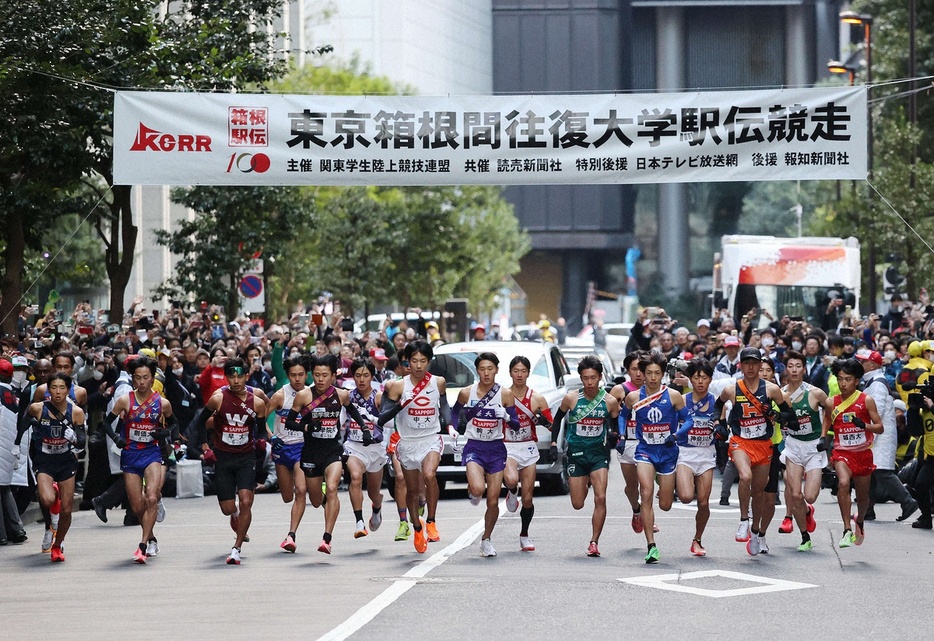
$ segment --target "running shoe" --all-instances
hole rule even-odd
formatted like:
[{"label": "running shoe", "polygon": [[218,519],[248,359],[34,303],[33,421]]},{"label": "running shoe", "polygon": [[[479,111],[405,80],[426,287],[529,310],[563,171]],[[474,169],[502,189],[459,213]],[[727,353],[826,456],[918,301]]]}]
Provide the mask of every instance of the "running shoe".
[{"label": "running shoe", "polygon": [[496,552],[494,548],[490,539],[482,539],[480,545],[480,555],[484,557],[496,557]]},{"label": "running shoe", "polygon": [[397,532],[394,538],[395,541],[403,541],[408,540],[411,533],[410,527],[408,521],[400,521],[398,527]]},{"label": "running shoe", "polygon": [[787,534],[793,532],[793,519],[789,516],[785,516],[782,521],[777,531],[782,534]]},{"label": "running shoe", "polygon": [[808,533],[813,533],[816,529],[816,521],[814,517],[815,509],[814,504],[807,504],[806,525],[806,529]]},{"label": "running shoe", "polygon": [[855,513],[852,518],[854,526],[854,541],[855,545],[860,546],[864,542],[865,534],[864,527],[859,524],[856,519]]},{"label": "running shoe", "polygon": [[796,549],[800,552],[805,552],[813,550],[813,544],[811,540],[807,540],[802,542]]},{"label": "running shoe", "polygon": [[436,542],[440,541],[440,536],[437,529],[435,522],[433,521],[427,523],[426,529],[428,542]]},{"label": "running shoe", "polygon": [[754,534],[748,538],[746,545],[746,550],[749,555],[754,556],[758,555],[761,551],[761,547],[760,540],[758,535]]},{"label": "running shoe", "polygon": [[425,516],[426,507],[426,503],[420,501],[419,508],[419,514],[420,518]]},{"label": "running shoe", "polygon": [[844,533],[843,536],[839,542],[838,547],[841,548],[847,548],[851,546],[854,542],[855,538],[851,530],[847,529]]},{"label": "running shoe", "polygon": [[645,557],[645,564],[655,564],[659,562],[660,558],[660,554],[659,550],[657,546],[653,546],[648,552]]},{"label": "running shoe", "polygon": [[735,538],[736,542],[746,542],[750,541],[750,529],[748,520],[741,520],[736,533]]},{"label": "running shoe", "polygon": [[102,522],[107,523],[108,519],[106,512],[106,508],[102,505],[98,497],[92,498],[92,504],[94,511],[96,515]]},{"label": "running shoe", "polygon": [[331,554],[331,544],[322,539],[321,543],[317,549],[320,553]]},{"label": "running shoe", "polygon": [[518,510],[519,504],[517,495],[511,491],[507,490],[506,501],[506,507],[509,512],[514,513]]},{"label": "running shoe", "polygon": [[631,520],[631,527],[635,533],[642,533],[644,528],[643,525],[641,512],[637,513],[634,513]]},{"label": "running shoe", "polygon": [[[483,497],[482,496],[476,497],[472,495],[468,492],[469,501],[471,505],[475,506],[479,505]],[[421,506],[419,509],[419,515],[423,517],[423,509]]]},{"label": "running shoe", "polygon": [[367,536],[368,534],[364,521],[361,519],[356,522],[356,529],[354,533],[354,538],[357,539]]},{"label": "running shoe", "polygon": [[371,515],[369,521],[369,525],[370,531],[375,532],[380,528],[382,521],[381,510],[379,511],[374,511]]},{"label": "running shoe", "polygon": [[165,507],[162,499],[160,498],[157,504],[157,509],[156,522],[160,523],[164,521],[166,514]]},{"label": "running shoe", "polygon": [[41,551],[44,553],[48,553],[52,549],[55,535],[55,532],[49,529],[45,529],[41,545]]},{"label": "running shoe", "polygon": [[719,505],[728,507],[730,506],[730,502],[729,497],[721,497],[719,503]]},{"label": "running shoe", "polygon": [[600,557],[600,552],[597,543],[591,540],[587,549],[587,556],[592,557]]},{"label": "running shoe", "polygon": [[147,559],[146,552],[146,544],[140,543],[138,547],[134,550],[133,558],[134,562],[138,564],[145,564]]},{"label": "running shoe", "polygon": [[420,519],[420,529],[416,529],[414,533],[413,543],[415,548],[418,553],[422,554],[427,552],[428,542],[425,536],[426,525],[423,519]]},{"label": "running shoe", "polygon": [[53,563],[65,561],[65,557],[62,546],[52,546],[50,550],[50,559]]},{"label": "running shoe", "polygon": [[658,525],[655,523],[653,523],[653,533],[659,533],[660,530]]},{"label": "running shoe", "polygon": [[[53,532],[58,530],[60,518],[60,513],[51,513],[50,516],[51,528]],[[61,499],[56,499],[57,504]]]},{"label": "running shoe", "polygon": [[240,552],[240,548],[232,547],[226,562],[229,565],[237,565],[241,564]]},{"label": "running shoe", "polygon": [[764,535],[759,535],[759,540],[760,554],[769,554],[769,547],[767,543]]},{"label": "running shoe", "polygon": [[698,540],[694,539],[692,542],[690,550],[691,554],[701,557],[706,556],[706,551]]},{"label": "running shoe", "polygon": [[519,536],[520,548],[521,551],[534,551],[535,547],[531,539],[527,536]]},{"label": "running shoe", "polygon": [[291,535],[287,535],[287,536],[280,545],[282,549],[290,553],[294,553],[296,549],[296,544],[293,537]]},{"label": "running shoe", "polygon": [[158,555],[160,550],[158,544],[157,540],[154,538],[150,539],[146,545],[145,554],[148,557],[154,557]]}]

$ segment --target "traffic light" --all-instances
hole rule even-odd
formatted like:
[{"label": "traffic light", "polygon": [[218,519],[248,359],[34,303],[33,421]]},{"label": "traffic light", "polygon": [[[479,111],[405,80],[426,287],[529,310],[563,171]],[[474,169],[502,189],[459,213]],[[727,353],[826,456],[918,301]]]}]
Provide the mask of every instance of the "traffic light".
[{"label": "traffic light", "polygon": [[894,294],[898,294],[904,297],[905,293],[906,278],[900,272],[897,265],[893,264],[885,269],[883,277],[884,294],[886,300],[890,300]]}]

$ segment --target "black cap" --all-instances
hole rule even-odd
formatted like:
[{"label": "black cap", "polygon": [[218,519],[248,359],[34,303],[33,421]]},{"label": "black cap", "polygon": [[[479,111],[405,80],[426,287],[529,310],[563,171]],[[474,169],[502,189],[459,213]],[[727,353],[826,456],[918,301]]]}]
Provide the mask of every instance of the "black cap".
[{"label": "black cap", "polygon": [[759,349],[754,347],[745,347],[740,353],[740,361],[750,360],[754,360],[761,361],[762,359],[761,354]]}]

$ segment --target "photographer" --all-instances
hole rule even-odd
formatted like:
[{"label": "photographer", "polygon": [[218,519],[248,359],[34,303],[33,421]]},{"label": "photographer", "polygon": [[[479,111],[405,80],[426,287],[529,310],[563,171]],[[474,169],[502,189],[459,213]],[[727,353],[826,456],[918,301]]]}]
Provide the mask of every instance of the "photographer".
[{"label": "photographer", "polygon": [[[924,435],[922,452],[918,457],[918,470],[912,492],[919,505],[921,513],[918,519],[912,523],[912,527],[918,529],[932,529],[932,513],[931,490],[934,485],[934,411],[934,382],[931,378],[930,371],[922,371],[915,381],[903,380],[907,367],[899,378],[903,385],[903,390],[907,391],[907,427],[910,435]],[[925,341],[921,346],[923,358],[927,361],[934,357],[934,345],[929,341]]]}]

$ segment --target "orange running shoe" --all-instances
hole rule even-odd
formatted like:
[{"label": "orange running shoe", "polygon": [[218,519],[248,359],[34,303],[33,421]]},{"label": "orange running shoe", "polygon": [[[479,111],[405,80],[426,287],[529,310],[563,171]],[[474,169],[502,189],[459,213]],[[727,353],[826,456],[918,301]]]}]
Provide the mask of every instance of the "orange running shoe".
[{"label": "orange running shoe", "polygon": [[428,542],[436,542],[440,541],[440,536],[437,529],[435,522],[427,522],[427,538]]},{"label": "orange running shoe", "polygon": [[421,554],[427,552],[428,542],[425,535],[427,528],[425,521],[420,518],[420,524],[421,528],[415,530],[414,539],[414,546],[417,552]]},{"label": "orange running shoe", "polygon": [[50,553],[50,559],[52,563],[59,562],[65,562],[65,556],[63,550],[61,546],[52,546]]}]

